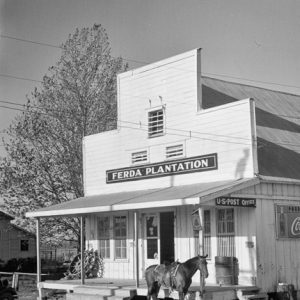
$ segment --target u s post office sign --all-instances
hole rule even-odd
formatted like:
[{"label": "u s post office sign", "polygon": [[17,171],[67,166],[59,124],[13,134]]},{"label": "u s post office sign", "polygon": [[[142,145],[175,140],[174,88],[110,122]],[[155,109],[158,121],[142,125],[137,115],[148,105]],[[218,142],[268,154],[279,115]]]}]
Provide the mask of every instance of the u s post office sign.
[{"label": "u s post office sign", "polygon": [[256,199],[245,198],[235,197],[218,197],[220,198],[216,198],[216,206],[221,206],[238,207],[256,207]]}]

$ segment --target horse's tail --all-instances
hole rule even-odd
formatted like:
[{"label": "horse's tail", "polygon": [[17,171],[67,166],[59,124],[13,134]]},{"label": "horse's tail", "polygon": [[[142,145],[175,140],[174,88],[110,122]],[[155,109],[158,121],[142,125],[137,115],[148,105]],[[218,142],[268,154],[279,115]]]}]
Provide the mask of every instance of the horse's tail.
[{"label": "horse's tail", "polygon": [[147,285],[148,290],[147,295],[147,300],[150,300],[152,294],[153,295],[157,296],[159,290],[159,286],[157,280],[157,278],[155,270],[158,266],[159,265],[152,265],[147,268],[146,269],[144,274]]}]

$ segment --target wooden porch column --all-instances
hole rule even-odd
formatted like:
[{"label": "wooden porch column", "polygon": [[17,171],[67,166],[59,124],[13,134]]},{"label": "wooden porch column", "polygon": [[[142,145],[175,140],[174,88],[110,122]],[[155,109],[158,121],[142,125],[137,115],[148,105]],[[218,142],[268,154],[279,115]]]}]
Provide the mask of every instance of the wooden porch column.
[{"label": "wooden porch column", "polygon": [[139,226],[138,225],[138,212],[136,211],[134,211],[134,236],[135,242],[136,264],[135,263],[136,269],[136,286],[138,289],[139,285],[139,247],[138,238],[139,240],[138,230]]},{"label": "wooden porch column", "polygon": [[204,250],[204,221],[203,208],[199,208],[198,210],[199,218],[201,226],[200,230],[199,231],[199,239],[200,255],[204,256],[205,255]]},{"label": "wooden porch column", "polygon": [[40,220],[38,217],[36,220],[36,241],[37,259],[37,283],[40,283],[41,281],[41,264],[40,247]]},{"label": "wooden porch column", "polygon": [[81,255],[81,284],[83,285],[85,284],[85,280],[84,263],[84,244],[84,218],[82,215],[80,218],[80,237],[81,245],[80,249]]},{"label": "wooden porch column", "polygon": [[[199,233],[200,255],[203,256],[205,255],[204,250],[204,213],[203,208],[200,207],[198,210],[199,218],[201,226]],[[200,299],[203,299],[204,288],[205,284],[205,280],[204,275],[203,277],[200,271],[200,296],[199,294]]]}]

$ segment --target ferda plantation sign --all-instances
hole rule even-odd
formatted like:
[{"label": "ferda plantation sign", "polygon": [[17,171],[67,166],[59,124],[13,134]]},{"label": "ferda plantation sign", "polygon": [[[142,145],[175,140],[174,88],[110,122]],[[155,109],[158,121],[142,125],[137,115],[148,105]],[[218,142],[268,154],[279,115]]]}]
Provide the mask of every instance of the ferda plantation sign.
[{"label": "ferda plantation sign", "polygon": [[217,158],[217,153],[207,155],[192,157],[184,159],[172,160],[165,162],[150,164],[139,166],[108,170],[106,172],[106,183],[112,183],[129,181],[145,179],[166,176],[206,171],[218,169]]}]

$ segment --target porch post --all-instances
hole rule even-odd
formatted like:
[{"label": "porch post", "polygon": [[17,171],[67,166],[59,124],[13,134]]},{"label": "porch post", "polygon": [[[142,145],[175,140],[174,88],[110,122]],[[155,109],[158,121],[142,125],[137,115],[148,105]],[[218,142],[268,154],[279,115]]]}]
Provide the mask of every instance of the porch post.
[{"label": "porch post", "polygon": [[204,250],[204,222],[203,209],[201,208],[198,209],[199,218],[201,226],[200,230],[199,231],[199,239],[200,255],[205,255]]},{"label": "porch post", "polygon": [[36,220],[36,241],[37,259],[37,283],[41,282],[41,264],[40,247],[40,220],[38,217]]},{"label": "porch post", "polygon": [[[199,237],[200,251],[200,255],[203,256],[205,255],[204,250],[204,215],[203,208],[200,207],[198,210],[199,218],[201,226],[200,230],[199,231]],[[204,277],[200,271],[200,299],[203,299],[203,295],[204,289],[205,281]]]},{"label": "porch post", "polygon": [[135,242],[136,264],[136,286],[138,289],[139,285],[139,254],[138,233],[138,212],[136,211],[134,211],[134,236]]},{"label": "porch post", "polygon": [[84,263],[84,258],[85,260],[84,253],[84,218],[82,215],[80,218],[80,237],[81,245],[80,249],[81,255],[81,284],[83,285],[85,284],[85,280]]}]

